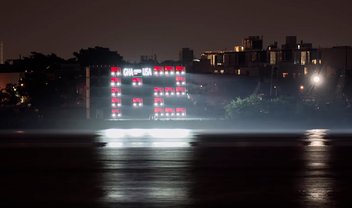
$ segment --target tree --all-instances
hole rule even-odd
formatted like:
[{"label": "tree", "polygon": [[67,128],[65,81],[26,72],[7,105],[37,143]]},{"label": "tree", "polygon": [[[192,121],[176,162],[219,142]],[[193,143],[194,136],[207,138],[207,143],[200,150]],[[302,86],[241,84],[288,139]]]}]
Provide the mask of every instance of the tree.
[{"label": "tree", "polygon": [[81,48],[79,52],[74,52],[73,54],[76,60],[82,67],[92,65],[119,65],[123,63],[123,57],[115,51],[110,51],[110,49],[96,46],[95,48],[82,49]]}]

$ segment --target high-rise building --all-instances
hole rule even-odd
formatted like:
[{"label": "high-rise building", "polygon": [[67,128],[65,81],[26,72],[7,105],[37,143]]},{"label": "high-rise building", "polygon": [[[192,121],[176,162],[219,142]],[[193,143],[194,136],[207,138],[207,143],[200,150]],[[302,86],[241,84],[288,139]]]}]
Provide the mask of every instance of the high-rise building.
[{"label": "high-rise building", "polygon": [[262,50],[263,48],[263,38],[258,36],[249,36],[249,37],[244,39],[243,42],[244,50]]},{"label": "high-rise building", "polygon": [[194,51],[189,48],[182,48],[181,52],[180,50],[179,58],[180,62],[184,65],[188,65],[193,62],[194,58]]}]

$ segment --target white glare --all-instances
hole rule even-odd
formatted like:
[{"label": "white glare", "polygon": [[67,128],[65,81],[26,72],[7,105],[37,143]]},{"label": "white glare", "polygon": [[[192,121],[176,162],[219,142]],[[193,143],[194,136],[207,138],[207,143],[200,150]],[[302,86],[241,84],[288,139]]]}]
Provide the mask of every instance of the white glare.
[{"label": "white glare", "polygon": [[104,131],[104,135],[105,137],[113,139],[114,138],[121,138],[125,137],[125,131],[121,129],[108,129]]},{"label": "white glare", "polygon": [[135,137],[141,137],[145,136],[146,132],[147,133],[145,129],[130,129],[125,131],[127,131],[128,136]]},{"label": "white glare", "polygon": [[149,131],[149,135],[154,138],[187,138],[191,137],[191,131],[186,129],[150,129]]},{"label": "white glare", "polygon": [[108,142],[106,145],[107,148],[122,148],[123,147],[123,143],[121,142]]},{"label": "white glare", "polygon": [[159,148],[177,148],[186,147],[190,147],[190,144],[186,142],[153,142],[152,145],[152,147]]}]

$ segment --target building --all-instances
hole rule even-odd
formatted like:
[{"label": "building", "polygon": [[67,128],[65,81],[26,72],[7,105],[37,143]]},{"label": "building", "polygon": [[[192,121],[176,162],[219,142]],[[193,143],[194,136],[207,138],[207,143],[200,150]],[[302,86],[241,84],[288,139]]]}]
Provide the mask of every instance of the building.
[{"label": "building", "polygon": [[192,63],[194,59],[194,51],[188,48],[182,48],[179,54],[179,58],[180,62],[184,65],[187,65],[192,64]]}]

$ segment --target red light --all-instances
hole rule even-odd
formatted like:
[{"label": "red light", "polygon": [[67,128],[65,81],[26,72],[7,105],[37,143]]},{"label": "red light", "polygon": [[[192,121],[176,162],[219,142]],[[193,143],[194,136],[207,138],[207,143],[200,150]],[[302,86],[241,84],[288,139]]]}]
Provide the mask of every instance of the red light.
[{"label": "red light", "polygon": [[158,87],[154,87],[154,92],[163,92],[164,91],[163,88]]},{"label": "red light", "polygon": [[114,78],[111,78],[111,82],[115,82],[116,83],[121,82],[121,79],[116,77],[112,77]]},{"label": "red light", "polygon": [[174,113],[174,109],[172,108],[165,108],[165,113]]},{"label": "red light", "polygon": [[143,103],[143,99],[141,98],[134,98],[132,99],[133,103]]},{"label": "red light", "polygon": [[112,109],[112,113],[121,113],[121,110],[119,109]]},{"label": "red light", "polygon": [[154,108],[154,113],[163,113],[164,111],[164,109],[162,108]]},{"label": "red light", "polygon": [[153,71],[156,72],[160,72],[164,71],[163,67],[161,66],[154,66]]},{"label": "red light", "polygon": [[184,87],[176,87],[176,92],[186,92],[186,88]]},{"label": "red light", "polygon": [[186,109],[184,108],[176,108],[176,113],[185,113],[186,111]]},{"label": "red light", "polygon": [[114,73],[118,72],[121,72],[121,68],[119,67],[111,67],[111,72],[116,72]]},{"label": "red light", "polygon": [[161,98],[157,97],[159,98],[154,98],[154,103],[162,103],[165,101],[163,100],[165,99]]},{"label": "red light", "polygon": [[121,99],[119,98],[112,98],[112,103],[121,103]]},{"label": "red light", "polygon": [[120,93],[121,92],[121,88],[119,88],[113,87],[112,89],[111,87],[111,92],[114,93]]},{"label": "red light", "polygon": [[181,82],[185,81],[185,77],[177,76],[176,77],[176,81]]},{"label": "red light", "polygon": [[183,66],[176,66],[176,71],[181,72],[185,72],[185,67]]},{"label": "red light", "polygon": [[169,92],[170,93],[175,92],[174,88],[170,87],[165,87],[165,92]]}]

